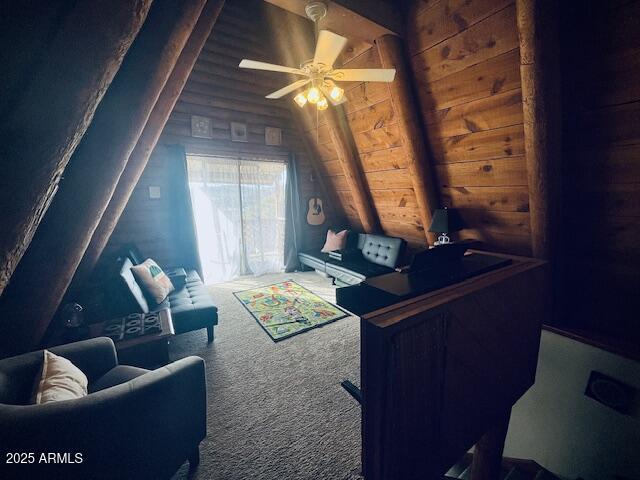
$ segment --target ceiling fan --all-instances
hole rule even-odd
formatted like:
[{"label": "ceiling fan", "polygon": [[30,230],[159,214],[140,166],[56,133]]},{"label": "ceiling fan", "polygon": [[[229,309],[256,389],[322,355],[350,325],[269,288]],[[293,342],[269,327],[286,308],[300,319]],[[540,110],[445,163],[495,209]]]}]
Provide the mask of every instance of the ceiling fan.
[{"label": "ceiling fan", "polygon": [[[299,68],[295,68],[252,60],[244,59],[240,62],[239,67],[243,68],[288,73],[305,77],[266,96],[269,99],[278,99],[310,84],[309,88],[294,97],[295,102],[302,108],[306,103],[315,104],[318,110],[325,110],[328,106],[328,102],[336,106],[346,101],[344,90],[334,82],[361,82],[365,81],[382,82],[393,82],[395,75],[395,69],[335,69],[333,65],[347,43],[346,38],[327,30],[320,30],[317,36],[317,42],[313,59],[303,62]],[[321,2],[311,2],[305,8],[306,15],[315,23],[317,30],[317,22],[327,14],[327,6]]]}]

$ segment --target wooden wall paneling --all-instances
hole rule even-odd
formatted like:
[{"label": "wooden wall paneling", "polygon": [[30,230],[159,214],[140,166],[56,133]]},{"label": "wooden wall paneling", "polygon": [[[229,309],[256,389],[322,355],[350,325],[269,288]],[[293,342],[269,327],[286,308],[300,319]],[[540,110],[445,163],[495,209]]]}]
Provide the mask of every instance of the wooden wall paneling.
[{"label": "wooden wall paneling", "polygon": [[511,126],[523,123],[522,100],[520,89],[514,91],[502,93],[494,96],[438,111],[427,111],[423,113],[430,132],[430,137],[438,138],[456,136],[476,132]]},{"label": "wooden wall paneling", "polygon": [[427,77],[420,77],[418,87],[424,92],[421,97],[422,109],[427,110],[440,110],[520,88],[519,53],[517,48],[486,61],[469,67],[463,70],[436,81],[429,81]]},{"label": "wooden wall paneling", "polygon": [[[58,29],[50,33],[42,60],[33,68],[29,65],[29,74],[19,74],[22,91],[11,99],[11,108],[3,112],[0,127],[1,146],[0,155],[0,204],[11,207],[2,210],[2,233],[0,237],[0,295],[6,286],[13,272],[28,246],[57,189],[63,170],[89,125],[97,107],[120,66],[123,58],[145,20],[151,0],[120,0],[112,1],[80,2],[61,18]],[[48,121],[33,121],[45,105]],[[11,63],[5,73],[10,77],[12,68],[20,69],[19,64]],[[34,52],[23,50],[20,55],[29,55]],[[77,52],[77,45],[89,47]],[[13,2],[23,9],[22,2]]]},{"label": "wooden wall paneling", "polygon": [[518,47],[517,33],[513,27],[515,23],[515,5],[511,5],[492,15],[483,21],[472,26],[458,34],[413,57],[413,68],[417,74],[426,76],[430,81],[434,81],[473,65],[509,51]]},{"label": "wooden wall paneling", "polygon": [[[417,108],[411,80],[411,72],[406,57],[402,40],[394,36],[384,36],[376,40],[377,47],[383,68],[395,68],[396,74],[394,81],[389,86],[393,107],[397,114],[397,120],[406,158],[407,170],[405,175],[409,177],[417,200],[421,226],[429,243],[433,243],[436,239],[435,235],[428,231],[432,217],[432,212],[439,206],[432,167],[431,156],[427,148],[427,140],[425,136]],[[396,188],[394,184],[389,188]]]},{"label": "wooden wall paneling", "polygon": [[[204,0],[194,0],[177,4],[167,0],[157,0],[151,9],[146,21],[98,109],[91,124],[65,172],[62,186],[47,212],[30,246],[15,272],[10,288],[2,298],[2,310],[12,326],[11,345],[5,345],[9,351],[25,351],[38,345],[56,311],[117,184],[118,179],[179,56],[195,24],[204,4]],[[35,296],[39,299],[35,305],[31,300]]]},{"label": "wooden wall paneling", "polygon": [[439,163],[449,163],[524,155],[524,131],[521,124],[459,135],[441,139],[431,143],[434,156]]},{"label": "wooden wall paneling", "polygon": [[444,164],[436,165],[437,174],[442,186],[455,187],[467,187],[472,186],[477,187],[494,186],[492,187],[507,186],[528,186],[527,172],[524,157],[512,157],[514,158]]},{"label": "wooden wall paneling", "polygon": [[119,178],[117,186],[85,252],[74,278],[74,283],[81,284],[86,281],[93,270],[123,212],[156,144],[182,90],[205,41],[208,37],[224,5],[224,0],[207,0],[195,25],[150,115],[124,170]]},{"label": "wooden wall paneling", "polygon": [[[485,241],[485,248],[512,253],[525,253],[529,251],[528,220],[515,231],[513,227],[504,225],[504,212],[528,215],[528,183],[525,159],[519,51],[514,1],[473,1],[442,0],[428,5],[415,1],[412,8],[416,15],[408,18],[408,31],[413,33],[407,39],[412,58],[413,75],[435,167],[439,195],[445,205],[460,209],[467,223],[460,237],[472,236]],[[479,210],[487,213],[479,216]]]},{"label": "wooden wall paneling", "polygon": [[[434,46],[463,31],[501,10],[513,2],[513,0],[483,0],[471,2],[466,0],[441,0],[428,2],[430,9],[426,12],[426,8],[418,9],[414,8],[414,15],[415,21],[409,23],[406,39],[410,55],[415,55]],[[412,4],[420,4],[419,1]]]},{"label": "wooden wall paneling", "polygon": [[444,205],[450,208],[465,208],[484,209],[490,211],[529,212],[529,203],[528,190],[526,186],[503,186],[495,187],[489,186],[477,187],[467,186],[465,187],[441,187],[441,193],[442,201]]}]

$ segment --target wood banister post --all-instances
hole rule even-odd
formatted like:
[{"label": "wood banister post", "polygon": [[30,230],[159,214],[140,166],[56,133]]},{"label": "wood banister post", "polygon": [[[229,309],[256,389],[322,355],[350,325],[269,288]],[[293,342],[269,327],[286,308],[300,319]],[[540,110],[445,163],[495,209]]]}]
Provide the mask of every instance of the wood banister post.
[{"label": "wood banister post", "polygon": [[366,180],[360,164],[359,158],[344,111],[340,106],[330,106],[325,112],[330,136],[335,148],[354,202],[355,207],[365,232],[372,233],[381,231],[380,223],[372,201]]},{"label": "wood banister post", "polygon": [[140,33],[129,51],[95,115],[92,122],[65,171],[61,187],[39,227],[29,248],[15,271],[10,284],[0,299],[0,316],[11,333],[0,335],[1,348],[11,353],[26,351],[39,344],[72,278],[96,227],[115,189],[117,182],[159,96],[203,8],[204,0],[193,0],[178,2],[171,0],[156,0]]},{"label": "wood banister post", "polygon": [[[89,2],[77,2],[61,22],[42,57],[42,62],[36,65],[19,97],[4,100],[11,101],[13,107],[3,112],[0,129],[0,203],[3,207],[0,216],[0,295],[2,293],[31,240],[57,189],[63,171],[89,125],[97,107],[120,66],[125,55],[146,18],[153,0],[98,0]],[[78,48],[80,44],[91,48]]]},{"label": "wood banister post", "polygon": [[224,0],[208,0],[187,43],[182,51],[178,60],[155,105],[121,176],[115,191],[92,237],[89,245],[74,277],[72,287],[80,287],[89,277],[96,265],[128,202],[130,197],[146,166],[150,156],[179,97],[195,63],[224,5]]},{"label": "wood banister post", "polygon": [[475,445],[474,454],[471,470],[471,480],[494,480],[499,478],[505,441],[510,419],[510,409],[500,420],[485,433]]},{"label": "wood banister post", "polygon": [[398,124],[407,161],[407,165],[418,207],[421,223],[428,243],[433,244],[436,239],[434,234],[428,231],[432,217],[432,213],[438,206],[437,195],[428,153],[426,137],[422,127],[419,113],[417,109],[418,102],[413,92],[411,80],[412,75],[407,62],[402,39],[390,34],[377,38],[376,43],[383,68],[396,68],[396,75],[394,81],[389,85],[393,107],[398,118]]}]

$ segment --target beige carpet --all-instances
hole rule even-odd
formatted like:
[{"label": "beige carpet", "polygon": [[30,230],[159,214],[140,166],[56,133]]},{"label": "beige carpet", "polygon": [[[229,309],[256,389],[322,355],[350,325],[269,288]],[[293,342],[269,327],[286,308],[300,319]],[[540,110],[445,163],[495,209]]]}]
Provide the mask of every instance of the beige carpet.
[{"label": "beige carpet", "polygon": [[360,407],[339,385],[345,377],[359,384],[359,326],[357,318],[349,317],[275,344],[234,296],[233,292],[270,284],[290,278],[329,301],[335,303],[335,290],[328,280],[313,272],[252,277],[210,287],[219,309],[219,324],[216,328],[214,344],[206,345],[206,330],[176,336],[170,347],[172,359],[193,355],[201,356],[206,362],[208,398],[208,436],[201,444],[201,463],[196,472],[189,476],[186,463],[176,474],[175,479],[265,480],[288,479],[303,480],[356,479],[360,471]]}]

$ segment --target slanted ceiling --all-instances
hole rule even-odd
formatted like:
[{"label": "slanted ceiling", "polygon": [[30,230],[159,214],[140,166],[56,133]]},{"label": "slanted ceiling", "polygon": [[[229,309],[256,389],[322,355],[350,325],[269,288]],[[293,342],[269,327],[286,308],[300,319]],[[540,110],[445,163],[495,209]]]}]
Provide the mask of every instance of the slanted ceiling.
[{"label": "slanted ceiling", "polygon": [[[418,108],[427,132],[427,142],[432,158],[423,159],[430,163],[434,174],[441,205],[460,209],[467,228],[460,236],[482,239],[488,249],[524,254],[531,254],[526,170],[524,156],[518,41],[514,1],[457,2],[444,0],[439,2],[414,2],[407,10],[406,46],[413,73],[413,81],[419,103]],[[384,233],[403,237],[416,247],[424,246],[426,241],[407,164],[407,154],[400,138],[398,115],[393,106],[388,85],[372,83],[348,84],[345,109],[365,178]],[[305,134],[316,145],[323,177],[334,192],[345,215],[356,228],[361,227],[350,190],[339,162],[327,128],[325,115],[320,115],[316,134],[314,113],[309,108]],[[350,68],[381,68],[380,57],[375,44],[343,65]]]}]

